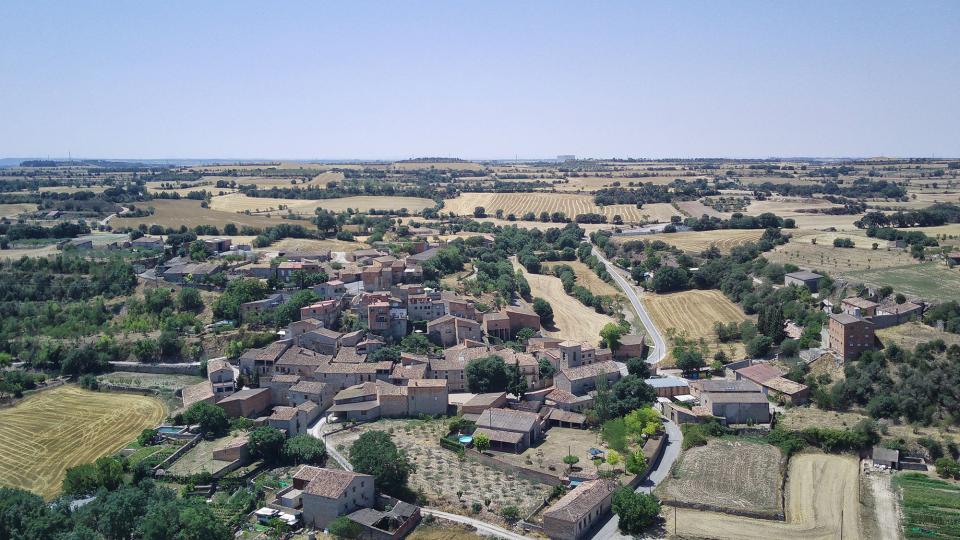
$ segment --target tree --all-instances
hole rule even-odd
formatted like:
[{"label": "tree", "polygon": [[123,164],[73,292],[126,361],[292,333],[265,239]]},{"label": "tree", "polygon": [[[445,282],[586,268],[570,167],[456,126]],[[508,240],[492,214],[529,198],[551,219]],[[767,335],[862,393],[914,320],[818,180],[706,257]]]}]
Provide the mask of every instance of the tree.
[{"label": "tree", "polygon": [[402,339],[400,343],[400,349],[404,352],[416,354],[426,354],[432,350],[432,345],[428,338],[423,334],[410,334]]},{"label": "tree", "polygon": [[784,331],[785,321],[782,311],[782,306],[778,304],[769,304],[762,307],[759,312],[757,327],[760,333],[770,338],[773,344],[779,344],[785,337],[785,329]]},{"label": "tree", "polygon": [[598,375],[595,380],[595,389],[594,396],[593,411],[599,422],[603,422],[612,417],[612,393],[610,390],[607,377],[604,375]]},{"label": "tree", "polygon": [[656,271],[650,285],[656,293],[663,293],[681,290],[687,288],[690,280],[690,274],[686,269],[666,266],[661,268]]},{"label": "tree", "polygon": [[618,325],[614,323],[608,323],[600,330],[600,335],[605,345],[605,347],[610,349],[615,352],[620,347],[620,338],[624,333],[623,329]]},{"label": "tree", "polygon": [[473,214],[475,218],[485,218],[486,216],[485,208],[481,206],[478,206],[474,208]]},{"label": "tree", "polygon": [[628,358],[626,364],[629,375],[634,375],[645,380],[651,376],[650,366],[645,359],[638,357]]},{"label": "tree", "polygon": [[508,375],[505,363],[501,357],[490,355],[492,356],[483,357],[476,359],[468,363],[466,370],[467,385],[470,392],[477,393],[485,393],[499,391],[506,391],[508,383]]},{"label": "tree", "polygon": [[158,431],[155,429],[147,428],[143,430],[139,436],[138,435],[137,441],[140,446],[147,446],[152,445],[154,441],[158,434]]},{"label": "tree", "polygon": [[538,361],[539,375],[541,379],[547,379],[551,377],[556,373],[556,369],[550,361],[546,358],[540,358]]},{"label": "tree", "polygon": [[610,468],[614,468],[620,463],[621,459],[620,454],[615,450],[612,449],[607,452],[606,463],[612,467]]},{"label": "tree", "polygon": [[262,460],[268,463],[279,463],[281,459],[281,452],[284,448],[286,439],[283,433],[278,429],[271,427],[263,427],[253,430],[249,435],[249,439],[248,446],[251,457],[256,460]]},{"label": "tree", "polygon": [[406,484],[410,473],[415,470],[415,465],[411,463],[405,453],[397,448],[387,433],[382,431],[369,431],[362,434],[351,446],[349,452],[349,459],[357,472],[373,475],[379,489],[396,497],[409,497],[408,489]]},{"label": "tree", "polygon": [[503,518],[509,522],[517,521],[520,517],[519,509],[513,505],[509,505],[502,508],[500,513]]},{"label": "tree", "polygon": [[482,433],[474,434],[473,443],[477,450],[482,453],[490,448],[490,440],[488,436]]},{"label": "tree", "polygon": [[536,296],[533,301],[533,309],[540,318],[541,324],[548,326],[553,326],[554,322],[554,314],[553,309],[550,303],[544,299]]},{"label": "tree", "polygon": [[339,516],[328,524],[327,529],[331,535],[338,538],[351,539],[358,539],[363,530],[360,525],[345,516]]},{"label": "tree", "polygon": [[634,409],[638,409],[649,405],[656,401],[656,391],[642,379],[633,375],[629,375],[619,380],[613,385],[611,390],[610,411],[611,417],[624,416]]},{"label": "tree", "polygon": [[960,464],[958,464],[957,460],[947,457],[941,457],[935,461],[937,473],[941,478],[947,478],[960,479]]},{"label": "tree", "polygon": [[577,464],[580,460],[579,456],[571,455],[567,455],[562,458],[564,464],[565,463],[568,467],[568,471],[571,470],[573,466]]},{"label": "tree", "polygon": [[184,287],[177,293],[177,307],[182,311],[199,311],[203,309],[204,305],[201,295],[197,289],[190,287]]},{"label": "tree", "polygon": [[630,474],[636,475],[642,473],[646,468],[647,462],[641,448],[636,451],[636,452],[628,454],[625,466],[626,471]]},{"label": "tree", "polygon": [[528,389],[528,383],[519,365],[518,359],[513,365],[507,366],[507,391],[522,400]]},{"label": "tree", "polygon": [[326,458],[326,451],[324,442],[307,434],[300,434],[285,441],[281,452],[284,462],[291,464],[299,464],[322,465]]},{"label": "tree", "polygon": [[767,355],[770,351],[773,341],[771,338],[765,335],[758,335],[746,343],[746,351],[749,356],[754,357],[762,357]]},{"label": "tree", "polygon": [[691,348],[682,348],[678,347],[673,350],[676,366],[687,374],[695,372],[706,365],[702,354],[698,351]]},{"label": "tree", "polygon": [[658,499],[653,495],[635,492],[628,487],[622,487],[615,491],[612,500],[612,510],[619,517],[619,529],[628,534],[637,535],[655,523],[660,513],[660,504]]},{"label": "tree", "polygon": [[222,435],[226,433],[229,427],[229,422],[223,408],[219,406],[204,402],[200,402],[192,405],[183,415],[184,421],[190,424],[198,424],[201,433],[208,438],[214,438]]}]

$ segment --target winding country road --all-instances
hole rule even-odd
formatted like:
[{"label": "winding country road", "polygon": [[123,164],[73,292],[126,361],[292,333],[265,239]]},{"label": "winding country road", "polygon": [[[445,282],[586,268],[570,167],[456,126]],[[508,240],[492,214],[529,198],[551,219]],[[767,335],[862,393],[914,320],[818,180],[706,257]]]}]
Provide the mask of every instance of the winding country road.
[{"label": "winding country road", "polygon": [[653,342],[647,361],[651,364],[655,364],[661,361],[667,354],[667,348],[662,335],[652,321],[637,293],[635,288],[623,274],[623,271],[606,258],[595,245],[592,252],[606,267],[608,272],[624,292],[636,311],[644,327],[647,334]]}]

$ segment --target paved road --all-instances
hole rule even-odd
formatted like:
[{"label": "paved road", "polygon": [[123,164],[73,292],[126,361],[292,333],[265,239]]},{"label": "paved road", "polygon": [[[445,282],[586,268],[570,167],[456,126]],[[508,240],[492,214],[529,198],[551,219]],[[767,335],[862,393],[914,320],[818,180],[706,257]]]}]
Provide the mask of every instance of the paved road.
[{"label": "paved road", "polygon": [[326,416],[322,416],[313,426],[308,427],[308,433],[312,436],[321,440],[324,441],[328,455],[334,459],[344,470],[352,471],[353,468],[349,461],[325,440],[325,429],[327,420]]},{"label": "paved road", "polygon": [[650,317],[637,294],[636,289],[618,267],[608,260],[598,248],[594,246],[593,253],[606,266],[609,273],[624,292],[636,311],[648,335],[653,342],[647,361],[651,364],[656,364],[666,356],[667,348],[664,339]]},{"label": "paved road", "polygon": [[423,508],[421,512],[425,515],[432,515],[436,517],[459,523],[466,524],[476,528],[476,533],[480,535],[501,538],[508,540],[531,540],[531,538],[516,533],[492,524],[487,523],[473,518],[445,512],[429,508]]},{"label": "paved road", "polygon": [[[679,455],[681,449],[682,435],[678,425],[665,419],[664,424],[668,438],[668,442],[660,459],[650,473],[647,479],[638,486],[635,491],[639,492],[650,493],[654,487],[666,479],[673,464]],[[609,519],[593,536],[593,540],[629,540],[633,537],[621,533],[618,528],[618,517],[611,512]]]}]

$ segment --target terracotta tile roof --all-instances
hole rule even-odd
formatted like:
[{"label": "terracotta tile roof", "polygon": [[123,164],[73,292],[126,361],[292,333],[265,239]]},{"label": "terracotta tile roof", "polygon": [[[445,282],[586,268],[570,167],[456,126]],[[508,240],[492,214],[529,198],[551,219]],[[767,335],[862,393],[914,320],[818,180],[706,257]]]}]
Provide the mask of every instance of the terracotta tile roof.
[{"label": "terracotta tile roof", "polygon": [[297,409],[294,407],[282,406],[278,406],[274,408],[273,412],[269,418],[270,420],[287,421],[291,420],[295,417],[297,413]]},{"label": "terracotta tile roof", "polygon": [[617,483],[609,479],[598,479],[582,483],[559,500],[544,513],[544,518],[550,518],[568,522],[572,525],[578,522],[595,509],[618,488]]},{"label": "terracotta tile roof", "polygon": [[212,386],[209,381],[203,381],[203,382],[184,387],[182,391],[182,399],[184,407],[188,407],[193,404],[214,397]]},{"label": "terracotta tile roof", "polygon": [[300,382],[300,376],[292,374],[276,374],[272,376],[269,382],[281,383],[286,384],[295,384]]},{"label": "terracotta tile roof", "polygon": [[607,374],[615,372],[620,372],[620,368],[614,361],[607,361],[592,364],[579,366],[574,368],[563,368],[559,371],[570,381],[590,379],[594,378],[602,374]]},{"label": "terracotta tile roof", "polygon": [[759,384],[763,384],[770,379],[784,375],[784,371],[766,363],[759,363],[736,370],[737,375],[750,380]]},{"label": "terracotta tile roof", "polygon": [[291,365],[318,366],[331,360],[331,356],[322,354],[302,347],[292,347],[284,353],[276,363],[277,366]]},{"label": "terracotta tile roof", "polygon": [[325,383],[313,381],[301,381],[294,385],[289,389],[290,391],[311,394],[322,394],[328,385]]},{"label": "terracotta tile roof", "polygon": [[372,483],[374,481],[373,476],[347,471],[322,468],[312,468],[317,470],[304,474],[301,479],[311,478],[303,490],[304,493],[331,499],[339,499],[354,479],[363,478]]},{"label": "terracotta tile roof", "polygon": [[514,444],[518,444],[522,441],[524,436],[523,433],[498,430],[479,427],[474,431],[474,436],[481,434],[485,435],[492,441]]},{"label": "terracotta tile roof", "polygon": [[551,392],[546,395],[545,399],[554,401],[556,403],[560,403],[569,404],[574,403],[580,399],[573,394],[558,388],[554,388]]},{"label": "terracotta tile roof", "polygon": [[765,382],[764,385],[771,389],[787,395],[793,395],[807,389],[806,385],[781,377],[775,377]]},{"label": "terracotta tile roof", "polygon": [[224,359],[216,358],[208,361],[207,366],[207,373],[208,375],[216,371],[223,369],[232,369],[230,364]]},{"label": "terracotta tile roof", "polygon": [[477,426],[496,430],[522,432],[528,432],[532,430],[539,419],[539,417],[536,413],[532,413],[499,408],[490,408],[483,412],[477,422]]}]

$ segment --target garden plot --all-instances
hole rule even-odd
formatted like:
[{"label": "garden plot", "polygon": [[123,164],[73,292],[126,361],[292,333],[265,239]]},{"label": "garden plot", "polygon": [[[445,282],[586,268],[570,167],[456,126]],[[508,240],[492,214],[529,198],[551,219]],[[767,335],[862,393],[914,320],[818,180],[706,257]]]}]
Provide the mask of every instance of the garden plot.
[{"label": "garden plot", "polygon": [[[416,466],[416,470],[409,478],[409,488],[423,493],[429,501],[430,506],[488,521],[502,522],[498,512],[508,506],[516,506],[524,516],[533,511],[552,491],[551,486],[520,479],[516,476],[493,469],[471,459],[459,459],[456,453],[439,447],[439,437],[447,433],[447,420],[381,420],[328,436],[326,441],[345,456],[349,456],[349,447],[365,431],[378,430],[387,432],[400,449],[405,450],[410,459]],[[473,514],[471,508],[474,503],[480,503],[483,508],[478,514]]]},{"label": "garden plot", "polygon": [[711,440],[708,445],[692,448],[686,451],[671,472],[671,477],[656,491],[664,503],[682,507],[731,513],[739,515],[771,519],[784,519],[782,490],[784,469],[786,461],[777,448],[770,445],[737,441]]}]

